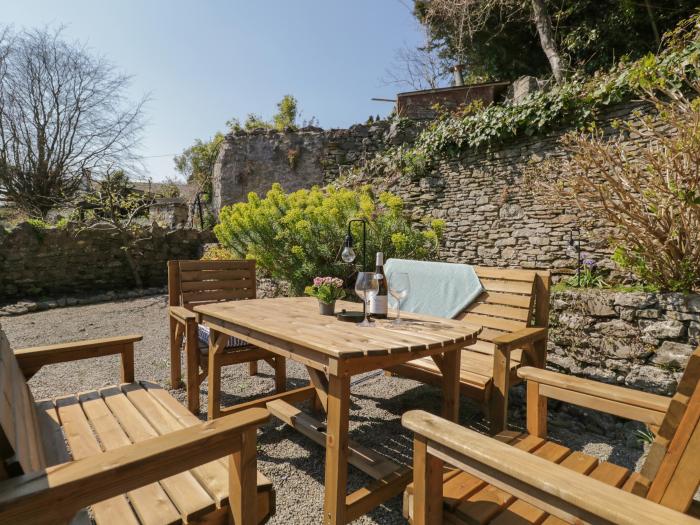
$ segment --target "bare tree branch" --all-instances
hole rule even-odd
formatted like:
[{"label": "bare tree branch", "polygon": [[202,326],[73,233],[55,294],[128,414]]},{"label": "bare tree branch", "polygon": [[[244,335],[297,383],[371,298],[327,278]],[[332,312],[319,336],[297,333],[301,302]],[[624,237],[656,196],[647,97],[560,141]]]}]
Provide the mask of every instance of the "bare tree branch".
[{"label": "bare tree branch", "polygon": [[146,98],[135,104],[128,100],[125,93],[131,78],[120,73],[105,59],[91,55],[84,46],[64,41],[61,28],[54,30],[27,30],[12,36],[7,29],[0,33],[0,197],[13,202],[30,214],[44,217],[49,210],[70,200],[81,186],[86,174],[104,172],[109,165],[117,164],[124,168],[133,167],[136,161],[133,151],[140,141],[142,128],[142,111]]}]

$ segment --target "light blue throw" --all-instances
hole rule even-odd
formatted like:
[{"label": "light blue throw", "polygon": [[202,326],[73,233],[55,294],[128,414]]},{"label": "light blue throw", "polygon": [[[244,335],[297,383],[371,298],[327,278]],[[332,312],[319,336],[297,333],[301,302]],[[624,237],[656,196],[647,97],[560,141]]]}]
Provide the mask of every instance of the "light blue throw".
[{"label": "light blue throw", "polygon": [[[410,290],[407,297],[401,301],[401,311],[419,313],[446,318],[453,318],[466,309],[484,290],[473,267],[471,265],[436,262],[396,259],[389,259],[384,266],[387,279],[391,284],[391,275],[396,272],[403,272],[408,274],[410,283]],[[397,303],[390,294],[390,307],[395,308]]]}]

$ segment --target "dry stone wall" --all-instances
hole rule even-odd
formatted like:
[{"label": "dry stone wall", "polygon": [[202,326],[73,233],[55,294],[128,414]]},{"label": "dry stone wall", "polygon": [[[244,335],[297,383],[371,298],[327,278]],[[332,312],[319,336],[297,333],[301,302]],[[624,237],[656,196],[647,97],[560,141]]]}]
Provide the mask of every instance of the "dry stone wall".
[{"label": "dry stone wall", "polygon": [[[545,136],[529,137],[488,149],[470,150],[458,159],[443,161],[431,172],[416,176],[401,174],[377,177],[361,170],[349,170],[354,166],[362,166],[364,160],[392,145],[412,142],[423,124],[403,120],[399,122],[382,121],[341,130],[323,130],[312,128],[283,132],[259,130],[228,135],[220,151],[214,176],[214,205],[217,210],[224,205],[244,201],[249,190],[263,195],[274,182],[280,182],[285,190],[291,191],[317,184],[334,183],[347,186],[369,184],[377,190],[389,190],[403,197],[409,210],[417,216],[429,216],[445,219],[446,225],[442,257],[451,262],[530,268],[548,268],[560,273],[570,273],[576,264],[576,255],[570,244],[571,237],[577,238],[576,224],[578,211],[552,208],[533,196],[524,179],[524,173],[544,159],[560,157],[566,154],[558,144],[565,130]],[[615,121],[628,119],[634,112],[647,110],[638,104],[626,104],[612,109],[601,118],[601,127],[607,135],[616,135],[621,132],[610,124]],[[609,259],[611,253],[606,243],[588,238],[583,234],[582,250],[604,267],[615,268]],[[645,147],[649,138],[640,133],[624,138],[630,149]],[[605,233],[609,227],[594,217],[585,217],[601,233]]]},{"label": "dry stone wall", "polygon": [[[70,229],[49,229],[37,228],[24,222],[8,232],[0,227],[0,304],[14,302],[18,299],[67,295],[91,294],[101,291],[135,288],[134,279],[124,255],[119,237],[114,231],[91,230],[78,233]],[[186,229],[166,230],[155,226],[144,230],[132,253],[139,265],[144,287],[160,287],[167,283],[167,260],[197,258],[201,255],[201,247],[212,240],[212,233]]]},{"label": "dry stone wall", "polygon": [[323,130],[315,127],[309,127],[281,132],[274,130],[239,131],[227,135],[221,147],[213,173],[213,205],[217,213],[221,207],[246,200],[250,191],[263,195],[268,191],[273,183],[280,183],[287,192],[332,182],[343,176],[349,168],[359,164],[391,144],[397,144],[413,139],[421,124],[404,121],[400,124],[381,121],[367,125],[358,124],[346,129]]},{"label": "dry stone wall", "polygon": [[548,362],[550,366],[575,374],[598,380],[662,394],[672,394],[690,355],[700,342],[700,294],[614,292],[605,290],[554,292],[551,304]]}]

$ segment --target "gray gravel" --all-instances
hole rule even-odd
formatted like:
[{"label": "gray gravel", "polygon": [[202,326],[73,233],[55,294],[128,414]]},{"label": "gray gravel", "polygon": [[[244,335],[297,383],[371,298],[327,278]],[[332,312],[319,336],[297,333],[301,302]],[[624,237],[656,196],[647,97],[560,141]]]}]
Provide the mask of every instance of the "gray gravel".
[{"label": "gray gravel", "polygon": [[[143,342],[137,344],[135,356],[136,379],[149,379],[166,386],[169,380],[169,351],[166,295],[131,300],[63,308],[3,318],[2,326],[14,348],[117,335],[144,334]],[[287,525],[317,523],[321,521],[323,502],[324,449],[274,419],[259,435],[258,468],[273,482],[277,495],[277,511],[270,523]],[[351,402],[351,439],[372,447],[402,463],[411,464],[411,436],[400,426],[400,416],[406,410],[419,408],[439,414],[440,395],[437,389],[409,380],[369,374],[366,378],[356,377]],[[119,380],[118,357],[106,357],[44,367],[29,383],[37,400],[107,386]],[[609,437],[577,429],[572,432],[564,425],[553,424],[549,437],[568,446],[633,469],[641,456],[641,448],[623,432],[611,432]],[[261,362],[259,376],[249,377],[246,365],[224,367],[222,380],[223,404],[232,404],[271,392],[274,387],[273,370]],[[401,497],[396,497],[355,522],[366,524],[405,523],[401,511]],[[460,420],[463,425],[482,431],[486,429],[477,408],[463,399]],[[309,382],[305,369],[296,363],[288,362],[288,388],[303,386]],[[511,420],[517,428],[523,425],[522,392],[514,388]],[[370,481],[367,476],[350,466],[349,491],[364,485]],[[177,389],[170,392],[184,404],[185,390]],[[206,406],[206,381],[201,388],[202,406]]]}]

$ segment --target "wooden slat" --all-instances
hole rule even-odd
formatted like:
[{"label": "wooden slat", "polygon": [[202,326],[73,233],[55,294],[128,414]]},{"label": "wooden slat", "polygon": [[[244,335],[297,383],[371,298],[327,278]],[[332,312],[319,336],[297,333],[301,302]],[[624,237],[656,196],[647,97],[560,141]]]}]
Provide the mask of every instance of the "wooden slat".
[{"label": "wooden slat", "polygon": [[[122,390],[130,401],[144,416],[159,435],[165,435],[184,428],[181,422],[160,402],[152,396],[150,392],[137,384],[122,385]],[[226,467],[221,463],[216,461],[191,469],[190,473],[198,480],[202,487],[216,503],[217,507],[225,506],[228,502],[228,477]]]},{"label": "wooden slat", "polygon": [[[67,396],[56,399],[57,409],[65,436],[70,448],[72,456],[76,460],[100,454],[102,451],[83,412],[78,399],[74,396]],[[137,525],[139,521],[130,506],[125,495],[120,495],[100,502],[91,506],[97,525],[122,523]]]},{"label": "wooden slat", "polygon": [[241,279],[237,280],[207,280],[187,282],[181,282],[181,289],[183,292],[187,292],[207,290],[233,290],[251,288],[255,288],[256,284],[253,279]]},{"label": "wooden slat", "polygon": [[206,270],[249,270],[255,268],[255,261],[251,259],[252,260],[184,260],[178,261],[179,266],[181,271]]},{"label": "wooden slat", "polygon": [[481,283],[488,292],[502,292],[512,294],[525,294],[531,296],[533,292],[533,283],[531,282],[505,281],[488,279],[481,279]]},{"label": "wooden slat", "polygon": [[[196,416],[189,411],[158,384],[146,381],[141,381],[140,384],[147,389],[148,393],[164,407],[173,417],[184,428],[200,424],[201,422]],[[269,491],[272,489],[272,483],[262,473],[258,472],[258,492]],[[218,460],[225,468],[228,472],[228,461],[226,457]],[[253,408],[251,406],[246,408]]]},{"label": "wooden slat", "polygon": [[468,313],[463,318],[464,321],[475,325],[491,328],[508,332],[514,332],[526,327],[526,323],[521,321],[516,321],[483,315]]},{"label": "wooden slat", "polygon": [[[268,402],[267,407],[271,414],[320,445],[325,447],[327,436],[325,430],[325,425],[293,406],[281,400]],[[381,479],[390,474],[399,470],[399,466],[373,450],[349,440],[349,449],[348,462],[375,479]]]},{"label": "wooden slat", "polygon": [[474,269],[480,279],[496,279],[512,281],[530,282],[530,283],[534,282],[537,272],[533,270],[487,267],[478,266]]},{"label": "wooden slat", "polygon": [[53,401],[49,400],[37,401],[36,405],[40,434],[48,467],[69,461],[71,458],[70,452],[67,448],[57,411]]},{"label": "wooden slat", "polygon": [[[621,487],[630,474],[628,470],[608,462],[601,462],[588,475],[589,477],[615,487]],[[554,516],[548,516],[542,523],[542,525],[566,525],[566,521]]]},{"label": "wooden slat", "polygon": [[215,270],[213,271],[180,271],[180,278],[182,283],[187,282],[196,282],[209,279],[225,281],[225,280],[246,279],[251,279],[251,270]]},{"label": "wooden slat", "polygon": [[250,299],[255,298],[255,291],[252,287],[245,289],[238,289],[218,291],[210,291],[186,292],[182,293],[182,300],[185,305],[196,302],[216,301],[227,300]]},{"label": "wooden slat", "polygon": [[486,291],[476,299],[479,302],[497,305],[502,305],[520,308],[529,309],[531,305],[531,300],[529,296],[516,294],[492,292]]},{"label": "wooden slat", "polygon": [[[169,524],[182,523],[181,515],[170,500],[163,488],[157,483],[153,483],[126,493],[141,523],[145,525]],[[97,391],[79,394],[79,399],[84,412],[95,431],[104,450],[112,450],[117,448],[131,445],[132,441],[128,437]]]},{"label": "wooden slat", "polygon": [[566,390],[573,393],[580,393],[613,401],[662,413],[668,408],[670,400],[666,397],[608,384],[531,367],[524,367],[519,372],[519,376],[527,380],[532,380],[538,383]]},{"label": "wooden slat", "polygon": [[[515,497],[503,490],[497,488],[491,485],[486,486],[465,500],[457,507],[456,511],[468,517],[469,521],[481,525],[485,525],[511,503],[515,501]],[[551,442],[546,442],[531,453],[554,463],[559,463],[570,454],[570,449]]]},{"label": "wooden slat", "polygon": [[[45,467],[46,463],[40,438],[34,405],[34,401],[15,356],[4,333],[0,329],[0,423],[2,431],[12,450],[2,451],[4,457],[0,459],[7,459],[13,455],[25,473],[40,470]],[[0,442],[4,441],[0,435]]]},{"label": "wooden slat", "polygon": [[[511,504],[498,516],[489,525],[524,525],[531,524],[535,525],[541,523],[547,516],[546,512],[522,500],[517,499]],[[588,474],[597,466],[598,462],[597,458],[575,451],[565,458],[560,464],[564,467],[581,474]]]},{"label": "wooden slat", "polygon": [[524,308],[518,308],[495,304],[477,303],[467,309],[467,311],[471,313],[491,316],[519,321],[525,323],[529,317],[529,310]]},{"label": "wooden slat", "polygon": [[[215,502],[206,492],[190,472],[183,472],[161,480],[160,483],[185,520],[188,521],[212,511],[216,508]],[[137,443],[150,439],[159,435],[151,425],[148,418],[144,417],[123,393],[116,387],[110,387],[100,390],[100,394],[132,442]]]}]

